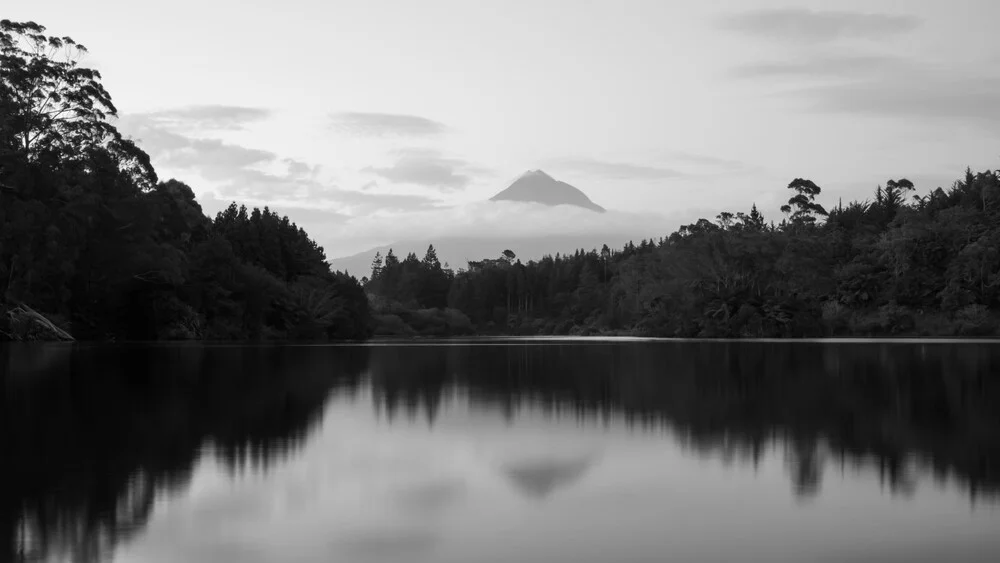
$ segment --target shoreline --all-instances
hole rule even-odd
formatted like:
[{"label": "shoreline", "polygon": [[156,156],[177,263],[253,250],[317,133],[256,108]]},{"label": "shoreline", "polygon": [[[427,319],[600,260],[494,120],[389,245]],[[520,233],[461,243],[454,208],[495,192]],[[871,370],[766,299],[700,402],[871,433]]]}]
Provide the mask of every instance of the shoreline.
[{"label": "shoreline", "polygon": [[841,337],[737,338],[654,337],[614,335],[602,336],[539,335],[535,336],[515,335],[468,335],[464,336],[387,336],[375,337],[365,340],[315,341],[276,340],[268,341],[235,340],[231,341],[205,340],[109,341],[91,340],[62,341],[50,340],[18,341],[0,341],[0,346],[91,347],[275,347],[368,346],[459,344],[506,344],[529,343],[543,344],[574,343],[735,343],[758,344],[776,343],[829,344],[1000,344],[1000,336],[979,337],[959,336],[845,336]]}]

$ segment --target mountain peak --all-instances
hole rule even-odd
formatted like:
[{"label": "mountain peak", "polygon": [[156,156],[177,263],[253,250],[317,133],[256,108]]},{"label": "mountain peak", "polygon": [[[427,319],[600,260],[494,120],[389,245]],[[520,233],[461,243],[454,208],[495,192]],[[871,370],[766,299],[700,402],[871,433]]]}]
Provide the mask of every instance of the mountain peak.
[{"label": "mountain peak", "polygon": [[534,170],[529,170],[523,173],[519,178],[541,177],[544,178],[553,179],[552,177],[539,168]]},{"label": "mountain peak", "polygon": [[605,209],[591,201],[586,194],[574,186],[557,180],[540,169],[526,171],[509,187],[492,197],[490,201],[516,201],[540,203],[552,206],[565,204],[581,207],[603,213]]}]

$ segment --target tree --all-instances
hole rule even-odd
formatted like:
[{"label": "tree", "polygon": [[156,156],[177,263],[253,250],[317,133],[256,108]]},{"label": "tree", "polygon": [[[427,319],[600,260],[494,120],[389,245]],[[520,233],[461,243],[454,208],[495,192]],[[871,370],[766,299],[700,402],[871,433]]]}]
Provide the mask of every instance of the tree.
[{"label": "tree", "polygon": [[576,293],[577,301],[577,316],[579,321],[583,321],[588,316],[594,313],[599,309],[600,301],[600,296],[599,281],[596,273],[589,262],[584,262],[579,275]]},{"label": "tree", "polygon": [[440,269],[441,265],[439,261],[433,243],[428,248],[422,261],[422,264],[424,268],[429,270]]},{"label": "tree", "polygon": [[40,24],[0,21],[0,339],[34,339],[40,326],[51,334],[71,333],[77,339],[218,339],[327,337],[332,338],[365,338],[368,324],[367,298],[355,278],[331,273],[322,247],[292,222],[267,208],[249,210],[234,203],[211,220],[205,216],[190,187],[175,180],[159,183],[146,155],[121,135],[109,121],[117,113],[98,73],[77,64],[85,49],[68,38],[48,37]]},{"label": "tree", "polygon": [[608,263],[611,258],[612,254],[610,249],[607,244],[603,244],[600,254],[603,267],[603,277],[602,281],[606,284],[608,277]]},{"label": "tree", "polygon": [[897,181],[892,179],[888,180],[884,189],[880,184],[876,190],[874,207],[879,214],[880,219],[883,225],[888,224],[896,215],[899,209],[906,205],[906,197],[907,193],[914,190],[914,184],[907,179],[904,178]]},{"label": "tree", "polygon": [[759,232],[764,230],[766,226],[765,220],[754,203],[752,206],[749,216],[745,223],[746,228],[755,232]]},{"label": "tree", "polygon": [[796,178],[788,185],[788,189],[794,190],[796,194],[789,199],[788,204],[781,206],[781,211],[786,214],[791,213],[791,222],[795,225],[813,225],[816,221],[818,216],[828,216],[827,212],[822,205],[815,203],[816,196],[820,194],[821,188],[812,181],[807,179]]},{"label": "tree", "polygon": [[372,262],[371,269],[371,273],[370,280],[375,281],[379,279],[382,273],[383,265],[383,259],[380,252],[377,251],[375,256]]},{"label": "tree", "polygon": [[6,139],[0,145],[0,151],[13,152],[15,157],[37,162],[44,153],[52,153],[64,160],[79,160],[88,158],[94,149],[107,152],[141,189],[152,189],[156,183],[156,176],[148,156],[130,140],[123,137],[107,118],[117,117],[117,111],[101,82],[100,72],[79,66],[80,59],[88,51],[69,37],[52,37],[44,35],[46,28],[33,22],[15,22],[3,19],[0,23],[0,96],[4,110],[0,127]]}]

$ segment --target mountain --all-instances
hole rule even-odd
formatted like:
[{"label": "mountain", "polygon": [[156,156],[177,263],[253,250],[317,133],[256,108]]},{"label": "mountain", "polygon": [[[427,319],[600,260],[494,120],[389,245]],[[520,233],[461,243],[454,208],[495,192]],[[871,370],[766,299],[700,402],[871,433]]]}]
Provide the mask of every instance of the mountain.
[{"label": "mountain", "polygon": [[[389,249],[402,261],[410,251],[422,259],[430,243],[434,246],[441,264],[448,263],[452,269],[466,268],[468,261],[499,257],[503,251],[509,249],[523,262],[549,255],[572,253],[578,250],[599,250],[605,244],[614,249],[620,249],[631,240],[637,244],[643,238],[650,238],[655,234],[638,225],[628,228],[599,226],[588,222],[584,230],[587,234],[580,234],[580,227],[574,230],[579,234],[570,234],[553,225],[551,233],[527,235],[500,235],[485,228],[475,236],[463,236],[457,233],[429,240],[424,238],[401,241],[381,246],[353,255],[330,260],[332,269],[346,272],[358,278],[370,275],[372,262],[377,252],[384,257]],[[566,183],[556,180],[541,170],[533,170],[525,173],[507,188],[489,200],[541,205],[537,209],[547,209],[543,221],[548,225],[548,221],[560,217],[585,215],[590,216],[588,212],[569,209],[550,209],[541,206],[569,205],[599,213],[605,213],[605,209],[591,201],[582,191]]]},{"label": "mountain", "polygon": [[541,170],[533,170],[525,173],[507,188],[492,197],[490,201],[515,201],[540,203],[551,206],[564,204],[577,206],[601,213],[605,212],[604,208],[591,201],[587,195],[577,188],[564,182],[556,180]]}]

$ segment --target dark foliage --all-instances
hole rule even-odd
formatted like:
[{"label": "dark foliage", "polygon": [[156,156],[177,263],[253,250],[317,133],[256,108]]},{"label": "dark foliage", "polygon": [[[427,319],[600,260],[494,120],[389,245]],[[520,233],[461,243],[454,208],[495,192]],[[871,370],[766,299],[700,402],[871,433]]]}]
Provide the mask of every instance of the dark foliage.
[{"label": "dark foliage", "polygon": [[45,336],[38,321],[20,314],[27,306],[79,339],[128,339],[363,338],[369,334],[367,301],[357,280],[330,271],[323,251],[301,228],[270,211],[232,206],[212,220],[204,215],[190,187],[176,181],[158,182],[147,155],[106,120],[117,113],[96,72],[78,66],[76,56],[85,50],[68,38],[47,38],[41,25],[2,21],[0,29],[0,339],[28,339]]},{"label": "dark foliage", "polygon": [[[939,188],[922,197],[906,195],[915,189],[909,179],[891,180],[876,189],[875,200],[839,205],[828,212],[816,199],[822,189],[810,180],[796,179],[787,186],[796,193],[782,209],[789,216],[779,224],[768,223],[755,206],[747,213],[721,212],[714,222],[702,219],[658,241],[642,241],[619,250],[605,248],[521,263],[512,255],[470,263],[451,278],[448,305],[465,313],[481,331],[520,334],[632,334],[685,337],[786,337],[914,335],[969,336],[996,334],[1000,293],[1000,172],[968,173],[948,190]],[[406,278],[394,278],[396,294],[408,294]],[[383,287],[368,285],[369,292],[382,292]]]}]

